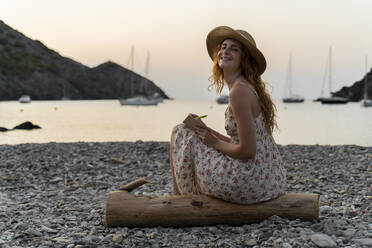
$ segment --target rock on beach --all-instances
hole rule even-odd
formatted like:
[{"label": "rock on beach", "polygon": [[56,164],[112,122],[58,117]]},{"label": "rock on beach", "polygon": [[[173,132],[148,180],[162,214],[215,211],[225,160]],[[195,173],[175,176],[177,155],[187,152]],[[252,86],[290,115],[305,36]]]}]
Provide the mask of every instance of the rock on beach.
[{"label": "rock on beach", "polygon": [[311,222],[303,222],[299,220],[290,220],[273,216],[259,223],[240,226],[219,225],[206,227],[168,228],[161,227],[151,228],[105,228],[103,223],[106,199],[108,193],[131,181],[142,177],[150,182],[133,191],[135,195],[172,194],[172,184],[169,163],[169,142],[146,142],[116,142],[94,143],[85,142],[7,145],[0,145],[0,224],[0,247],[67,247],[72,248],[95,247],[275,247],[345,247],[353,248],[370,247],[372,235],[371,203],[372,195],[372,147],[363,147],[350,145],[338,146],[307,146],[295,145],[279,146],[287,170],[288,182],[288,191],[316,193],[321,194],[320,220]]}]

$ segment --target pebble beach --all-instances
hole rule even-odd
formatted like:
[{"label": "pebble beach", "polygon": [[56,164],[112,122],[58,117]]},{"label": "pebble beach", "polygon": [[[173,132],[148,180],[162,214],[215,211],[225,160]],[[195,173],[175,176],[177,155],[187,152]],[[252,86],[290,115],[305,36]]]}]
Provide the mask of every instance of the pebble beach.
[{"label": "pebble beach", "polygon": [[89,247],[264,247],[347,247],[351,248],[372,247],[372,147],[364,147],[352,145],[329,146],[311,145],[291,145],[279,146],[287,171],[288,191],[316,193],[320,194],[320,219],[316,221],[291,220],[273,216],[259,223],[239,226],[218,225],[214,226],[177,228],[166,227],[146,228],[105,228],[104,223],[105,207],[107,194],[125,184],[139,178],[144,178],[150,182],[135,190],[133,194],[156,195],[172,194],[172,182],[169,164],[169,142],[146,142],[112,142],[92,143],[86,142],[0,145],[0,248],[31,247],[45,248],[54,247],[80,248]]}]

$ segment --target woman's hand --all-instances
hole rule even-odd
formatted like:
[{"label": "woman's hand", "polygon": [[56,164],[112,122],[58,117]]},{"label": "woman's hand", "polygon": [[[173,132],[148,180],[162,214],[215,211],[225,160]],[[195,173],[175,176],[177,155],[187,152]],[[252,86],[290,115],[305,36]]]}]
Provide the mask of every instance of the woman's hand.
[{"label": "woman's hand", "polygon": [[208,130],[203,128],[198,128],[197,126],[194,130],[199,137],[202,141],[203,143],[209,147],[215,148],[215,146],[219,141],[218,137],[213,134]]},{"label": "woman's hand", "polygon": [[202,126],[208,127],[207,126],[199,117],[198,119],[199,116],[195,114],[191,113],[189,113],[189,117],[190,116],[196,120],[197,121],[201,123],[201,127]]}]

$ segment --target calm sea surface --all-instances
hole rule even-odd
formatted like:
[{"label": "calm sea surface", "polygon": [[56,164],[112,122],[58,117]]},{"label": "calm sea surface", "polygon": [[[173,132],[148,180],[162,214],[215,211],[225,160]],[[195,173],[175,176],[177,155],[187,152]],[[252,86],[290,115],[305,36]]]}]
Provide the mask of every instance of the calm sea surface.
[{"label": "calm sea surface", "polygon": [[[138,140],[149,141],[168,141],[172,127],[183,120],[186,115],[191,112],[202,115],[209,115],[204,120],[211,127],[224,133],[224,111],[228,105],[219,105],[213,101],[184,101],[180,100],[166,101],[156,106],[121,106],[117,100],[98,100],[94,101],[34,101],[29,104],[21,104],[16,101],[10,101],[0,102],[0,127],[12,128],[25,121],[30,121],[42,127],[42,129],[29,131],[17,130],[0,134],[0,144],[60,142],[93,141],[101,142],[106,141],[134,141]],[[317,102],[308,101],[302,104],[285,104],[277,102],[280,131],[275,132],[274,136],[278,144],[328,144],[332,145],[351,144],[366,146],[372,146],[372,108],[362,108],[359,103],[349,103],[345,105],[323,105]]]}]

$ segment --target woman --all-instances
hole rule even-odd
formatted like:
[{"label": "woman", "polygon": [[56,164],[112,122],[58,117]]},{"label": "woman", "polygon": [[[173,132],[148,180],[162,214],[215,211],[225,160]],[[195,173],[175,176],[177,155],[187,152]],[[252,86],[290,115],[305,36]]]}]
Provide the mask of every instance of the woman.
[{"label": "woman", "polygon": [[[212,30],[207,37],[207,50],[214,63],[211,76],[212,86],[216,87],[217,92],[221,92],[225,83],[229,89],[229,104],[225,113],[225,128],[229,137],[223,135],[210,128],[187,128],[182,124],[176,126],[172,132],[170,148],[170,160],[172,172],[174,194],[205,194],[228,201],[243,204],[249,204],[273,199],[286,192],[286,173],[278,149],[272,136],[272,132],[276,126],[275,115],[275,106],[265,88],[265,84],[260,77],[266,67],[266,62],[264,56],[257,48],[254,40],[250,34],[242,30],[235,30],[226,26],[221,26]],[[196,115],[191,115],[197,119]]]}]

